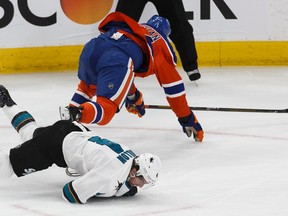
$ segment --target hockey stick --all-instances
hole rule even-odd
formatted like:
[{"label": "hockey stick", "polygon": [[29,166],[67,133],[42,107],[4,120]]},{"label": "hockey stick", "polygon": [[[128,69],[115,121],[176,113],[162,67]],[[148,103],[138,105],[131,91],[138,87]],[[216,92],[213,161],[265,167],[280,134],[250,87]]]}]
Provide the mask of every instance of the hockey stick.
[{"label": "hockey stick", "polygon": [[[208,107],[188,107],[192,110],[199,111],[214,111],[233,112],[250,112],[267,113],[288,113],[288,109],[263,109],[245,108],[226,108]],[[144,107],[147,109],[171,109],[171,107],[166,105],[145,105]]]}]

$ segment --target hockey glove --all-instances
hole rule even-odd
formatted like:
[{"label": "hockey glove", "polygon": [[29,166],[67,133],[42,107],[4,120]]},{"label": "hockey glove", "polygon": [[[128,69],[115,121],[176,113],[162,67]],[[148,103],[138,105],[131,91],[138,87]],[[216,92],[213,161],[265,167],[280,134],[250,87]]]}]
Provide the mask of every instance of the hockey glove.
[{"label": "hockey glove", "polygon": [[81,107],[69,106],[65,106],[67,107],[60,107],[59,110],[60,114],[60,118],[63,120],[70,120],[71,122],[74,121],[79,121],[81,119],[82,115],[82,113],[83,107],[79,106]]},{"label": "hockey glove", "polygon": [[197,141],[202,142],[204,135],[204,133],[201,126],[196,117],[192,112],[191,114],[185,117],[179,118],[178,119],[179,122],[182,127],[184,133],[190,138],[193,133],[193,136],[196,142]]},{"label": "hockey glove", "polygon": [[145,115],[144,101],[143,100],[142,93],[136,89],[136,92],[134,94],[127,96],[125,105],[128,112],[132,113],[136,115],[138,115],[138,117],[143,117],[141,116]]}]

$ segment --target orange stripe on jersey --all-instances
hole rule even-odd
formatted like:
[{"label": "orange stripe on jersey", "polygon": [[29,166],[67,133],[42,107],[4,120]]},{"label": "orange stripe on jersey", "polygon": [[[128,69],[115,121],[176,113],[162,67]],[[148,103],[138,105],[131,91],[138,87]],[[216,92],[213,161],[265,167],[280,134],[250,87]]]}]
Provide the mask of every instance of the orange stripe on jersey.
[{"label": "orange stripe on jersey", "polygon": [[134,78],[134,74],[132,70],[133,65],[132,60],[133,59],[129,59],[126,75],[122,82],[122,83],[115,95],[110,98],[118,107],[119,108],[121,107],[124,102],[132,84]]}]

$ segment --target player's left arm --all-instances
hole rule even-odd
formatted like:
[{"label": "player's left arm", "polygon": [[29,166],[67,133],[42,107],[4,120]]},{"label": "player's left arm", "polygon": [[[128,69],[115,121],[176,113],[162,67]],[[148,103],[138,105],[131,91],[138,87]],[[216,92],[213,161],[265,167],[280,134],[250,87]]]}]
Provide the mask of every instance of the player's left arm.
[{"label": "player's left arm", "polygon": [[204,135],[203,130],[194,113],[190,109],[186,97],[186,93],[183,81],[181,77],[175,67],[171,62],[167,61],[163,61],[157,68],[156,76],[165,93],[168,102],[171,108],[177,117],[179,122],[182,127],[184,133],[189,137],[193,134],[194,140],[202,142]]},{"label": "player's left arm", "polygon": [[113,190],[111,194],[111,191],[107,190],[107,185],[110,181],[110,180],[107,176],[107,178],[103,175],[101,175],[101,170],[97,169],[98,170],[93,169],[84,175],[66,184],[63,188],[62,195],[64,199],[71,203],[75,203],[82,204],[86,203],[88,199],[95,196],[96,195],[100,195],[104,197],[110,197],[114,195]]}]

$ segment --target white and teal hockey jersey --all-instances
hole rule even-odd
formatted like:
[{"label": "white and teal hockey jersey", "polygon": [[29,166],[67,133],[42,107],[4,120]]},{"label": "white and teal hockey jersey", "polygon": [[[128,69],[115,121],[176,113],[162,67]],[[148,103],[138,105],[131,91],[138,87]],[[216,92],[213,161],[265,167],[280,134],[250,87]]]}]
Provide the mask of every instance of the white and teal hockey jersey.
[{"label": "white and teal hockey jersey", "polygon": [[135,153],[126,146],[118,144],[106,139],[102,139],[98,136],[94,136],[92,132],[72,132],[65,137],[63,144],[63,152],[65,160],[68,166],[78,172],[82,176],[66,184],[63,189],[63,197],[71,203],[85,203],[90,197],[104,197],[121,196],[130,190],[127,180],[132,164]]}]

